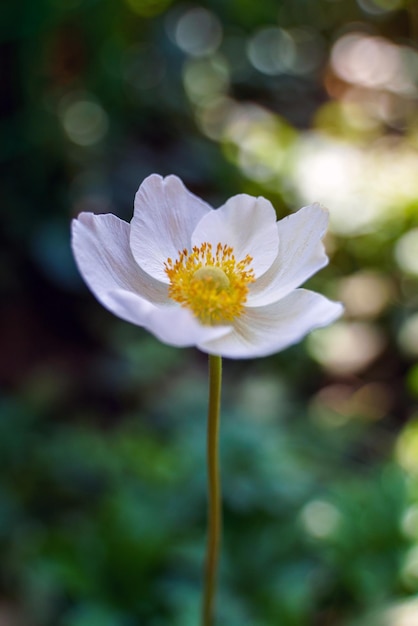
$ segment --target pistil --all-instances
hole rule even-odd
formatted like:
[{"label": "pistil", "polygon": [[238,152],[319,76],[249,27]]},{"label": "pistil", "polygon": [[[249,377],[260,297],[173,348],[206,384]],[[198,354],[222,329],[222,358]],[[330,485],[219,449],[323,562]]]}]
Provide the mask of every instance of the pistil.
[{"label": "pistil", "polygon": [[173,300],[190,309],[197,318],[205,325],[229,324],[242,314],[247,297],[249,284],[255,280],[251,263],[252,259],[248,254],[244,259],[237,261],[232,247],[219,243],[214,251],[210,243],[205,242],[199,247],[195,246],[191,251],[183,250],[175,261],[169,258],[165,264],[165,271],[170,281],[169,288],[169,295]]}]

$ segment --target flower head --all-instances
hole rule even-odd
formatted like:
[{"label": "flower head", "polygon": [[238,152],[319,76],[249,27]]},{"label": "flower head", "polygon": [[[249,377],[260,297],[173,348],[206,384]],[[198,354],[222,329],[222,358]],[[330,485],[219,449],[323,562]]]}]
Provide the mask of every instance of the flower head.
[{"label": "flower head", "polygon": [[97,215],[82,212],[73,222],[73,250],[80,271],[89,287],[104,306],[123,319],[143,327],[168,344],[179,346],[196,346],[204,352],[232,358],[247,358],[272,354],[296,342],[313,329],[327,325],[342,314],[342,306],[314,292],[298,287],[328,262],[321,240],[327,227],[328,213],[317,204],[310,205],[277,222],[274,208],[265,198],[241,194],[231,198],[216,211],[187,190],[178,177],[151,175],[141,185],[136,195],[134,215],[130,224],[110,214]]}]

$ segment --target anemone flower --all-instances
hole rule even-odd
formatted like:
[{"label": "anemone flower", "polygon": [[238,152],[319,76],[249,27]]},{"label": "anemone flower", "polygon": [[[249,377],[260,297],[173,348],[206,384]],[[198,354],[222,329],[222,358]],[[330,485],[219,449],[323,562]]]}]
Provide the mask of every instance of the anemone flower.
[{"label": "anemone flower", "polygon": [[279,351],[300,340],[314,328],[325,326],[341,315],[342,306],[317,293],[298,287],[328,262],[321,240],[327,227],[328,213],[318,204],[310,205],[279,221],[270,202],[263,198],[241,194],[234,196],[216,210],[188,191],[178,177],[151,175],[142,183],[135,197],[134,215],[130,224],[110,214],[81,213],[73,223],[73,250],[80,272],[97,299],[109,310],[124,320],[145,328],[163,342],[176,346],[195,346],[203,352],[231,358],[248,358],[265,356]]},{"label": "anemone flower", "polygon": [[153,333],[160,340],[173,346],[194,346],[209,354],[209,392],[207,453],[208,473],[208,533],[202,611],[202,626],[212,626],[214,622],[214,602],[221,531],[221,496],[218,447],[222,366],[220,357],[245,358],[265,356],[281,350],[298,341],[315,328],[329,324],[342,314],[342,306],[312,291],[298,287],[328,262],[322,242],[328,221],[328,213],[318,204],[310,205],[279,221],[269,200],[244,194],[234,196],[216,210],[188,191],[178,177],[151,175],[142,184],[136,194],[134,216],[130,224],[110,214],[81,213],[73,222],[73,250],[80,272],[97,299],[114,314]]}]

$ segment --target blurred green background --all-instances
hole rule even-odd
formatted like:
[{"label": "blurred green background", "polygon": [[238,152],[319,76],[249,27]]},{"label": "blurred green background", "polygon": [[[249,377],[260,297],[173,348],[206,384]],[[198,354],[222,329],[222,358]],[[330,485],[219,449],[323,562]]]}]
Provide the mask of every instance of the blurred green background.
[{"label": "blurred green background", "polygon": [[116,319],[96,302],[78,275],[69,248],[69,222],[81,211],[112,212],[129,221],[137,185],[151,172],[179,174],[190,189],[215,206],[239,191],[270,198],[280,217],[315,200],[330,208],[331,226],[326,242],[331,264],[309,282],[311,287],[345,303],[346,318],[283,353],[257,361],[225,362],[222,450],[225,523],[218,626],[416,626],[418,620],[418,4],[413,0],[211,0],[195,3],[164,0],[23,0],[2,4],[0,17],[1,243],[0,376],[0,624],[6,626],[195,626],[198,622],[206,516],[205,469],[206,357],[194,350],[178,350],[160,344],[142,330]]}]

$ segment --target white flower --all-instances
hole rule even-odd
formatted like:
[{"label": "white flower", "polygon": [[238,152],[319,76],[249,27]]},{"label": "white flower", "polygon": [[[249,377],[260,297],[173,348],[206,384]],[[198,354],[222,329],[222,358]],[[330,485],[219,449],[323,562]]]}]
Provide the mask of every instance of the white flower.
[{"label": "white flower", "polygon": [[316,293],[298,287],[328,262],[321,240],[327,227],[328,213],[317,204],[306,207],[278,222],[272,204],[265,199],[242,194],[232,197],[216,211],[187,190],[177,176],[162,177],[152,174],[142,184],[136,194],[134,216],[130,224],[110,214],[97,215],[82,212],[73,222],[73,250],[79,269],[87,284],[101,303],[119,317],[145,328],[165,343],[177,346],[196,346],[204,352],[232,358],[246,358],[269,355],[297,342],[312,329],[327,325],[342,314],[342,306]]}]

